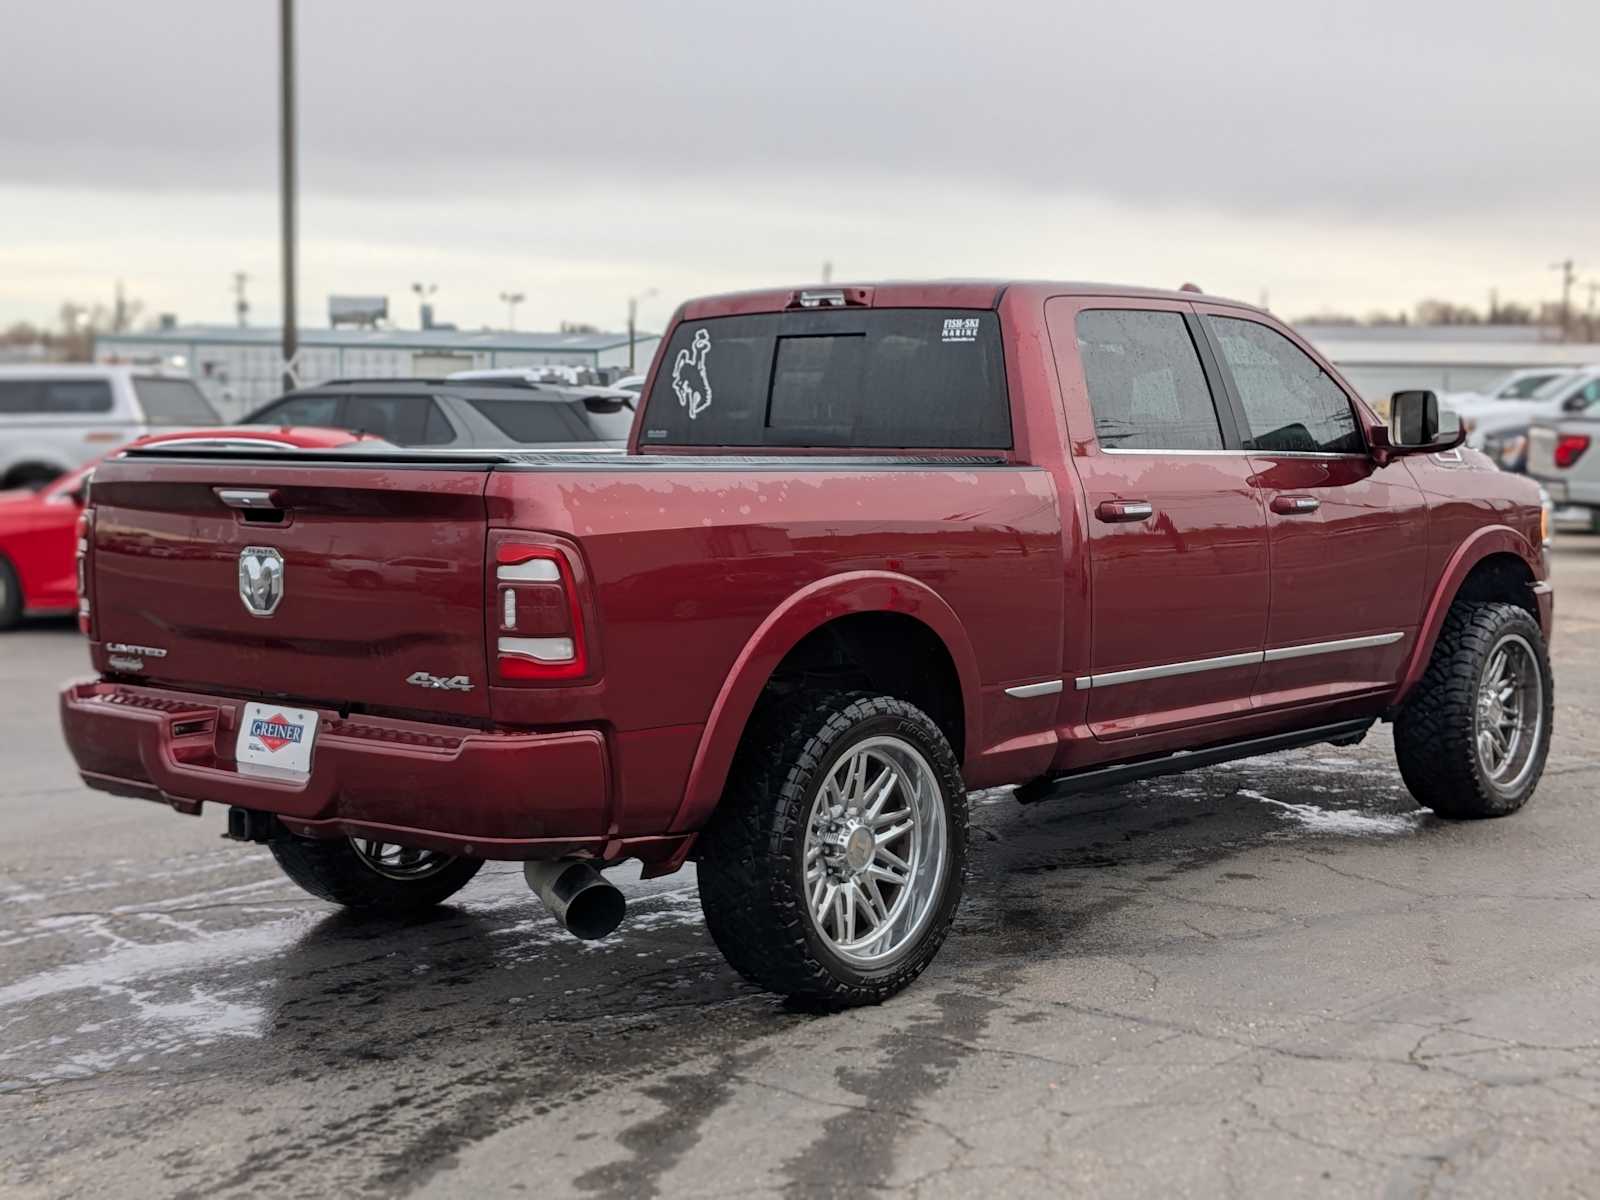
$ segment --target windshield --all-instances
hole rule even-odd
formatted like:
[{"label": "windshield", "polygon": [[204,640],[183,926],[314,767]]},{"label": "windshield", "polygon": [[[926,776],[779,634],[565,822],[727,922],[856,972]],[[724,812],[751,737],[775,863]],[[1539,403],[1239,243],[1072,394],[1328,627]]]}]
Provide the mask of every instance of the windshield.
[{"label": "windshield", "polygon": [[1526,375],[1515,378],[1494,394],[1500,399],[1515,400],[1533,399],[1549,385],[1568,376],[1566,372],[1551,372]]},{"label": "windshield", "polygon": [[193,382],[185,379],[168,379],[148,377],[134,377],[133,386],[147,423],[151,425],[169,425],[220,424],[222,419]]}]

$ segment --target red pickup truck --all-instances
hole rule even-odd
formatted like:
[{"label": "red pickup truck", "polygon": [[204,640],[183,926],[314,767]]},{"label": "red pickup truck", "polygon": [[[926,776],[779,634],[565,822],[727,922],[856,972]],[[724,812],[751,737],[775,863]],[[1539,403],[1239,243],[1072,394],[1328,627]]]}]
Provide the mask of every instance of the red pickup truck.
[{"label": "red pickup truck", "polygon": [[1353,743],[1377,720],[1393,720],[1400,773],[1417,800],[1445,818],[1494,817],[1520,808],[1540,779],[1551,734],[1551,593],[1538,489],[1467,450],[1430,392],[1397,393],[1386,425],[1303,339],[1259,309],[1199,294],[1076,284],[958,282],[771,291],[697,299],[680,308],[653,367],[625,455],[341,449],[273,455],[149,448],[101,468],[83,521],[81,616],[99,675],[63,692],[64,734],[89,786],[198,813],[206,801],[228,806],[231,835],[267,843],[288,875],[316,895],[351,906],[398,910],[443,901],[489,859],[524,860],[530,882],[570,930],[601,937],[622,918],[622,898],[598,870],[632,857],[660,875],[695,859],[707,927],[734,966],[761,986],[830,1006],[878,1002],[924,970],[946,935],[963,886],[968,789],[1015,783],[1024,803],[1314,742]]}]

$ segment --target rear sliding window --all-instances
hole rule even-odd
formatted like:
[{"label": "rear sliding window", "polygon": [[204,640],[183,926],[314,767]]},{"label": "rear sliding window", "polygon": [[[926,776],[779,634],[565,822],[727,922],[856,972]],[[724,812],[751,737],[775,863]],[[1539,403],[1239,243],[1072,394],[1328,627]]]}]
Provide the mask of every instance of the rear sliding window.
[{"label": "rear sliding window", "polygon": [[104,413],[112,411],[113,399],[110,384],[102,379],[73,380],[67,379],[48,380],[0,380],[0,415],[70,415]]},{"label": "rear sliding window", "polygon": [[680,324],[667,348],[641,422],[641,442],[646,445],[1002,449],[1013,445],[997,314],[987,310],[847,309],[716,318]]},{"label": "rear sliding window", "polygon": [[216,411],[194,383],[187,380],[134,377],[133,386],[148,425],[209,425],[222,423]]}]

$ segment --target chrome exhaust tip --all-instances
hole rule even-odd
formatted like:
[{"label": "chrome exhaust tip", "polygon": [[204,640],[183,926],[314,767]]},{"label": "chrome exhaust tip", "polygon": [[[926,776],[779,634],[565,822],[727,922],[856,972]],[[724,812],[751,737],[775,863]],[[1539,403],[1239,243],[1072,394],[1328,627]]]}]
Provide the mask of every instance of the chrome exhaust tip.
[{"label": "chrome exhaust tip", "polygon": [[524,864],[524,875],[528,884],[562,926],[581,940],[596,940],[609,936],[620,924],[627,910],[624,895],[585,860],[564,859],[554,861],[531,861]]}]

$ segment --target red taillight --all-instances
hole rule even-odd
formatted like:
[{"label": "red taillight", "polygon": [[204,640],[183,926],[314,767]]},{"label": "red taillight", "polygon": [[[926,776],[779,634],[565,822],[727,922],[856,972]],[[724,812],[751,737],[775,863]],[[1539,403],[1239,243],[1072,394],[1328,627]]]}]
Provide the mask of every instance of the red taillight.
[{"label": "red taillight", "polygon": [[1576,464],[1591,444],[1591,438],[1586,435],[1565,433],[1559,435],[1554,452],[1554,463],[1559,468],[1569,468]]},{"label": "red taillight", "polygon": [[93,637],[93,617],[91,603],[89,577],[89,561],[93,532],[93,510],[85,509],[78,517],[75,530],[76,542],[75,558],[78,607],[78,625],[80,633]]},{"label": "red taillight", "polygon": [[589,673],[589,658],[582,610],[572,563],[560,547],[505,540],[495,547],[491,618],[496,656],[496,672],[500,678],[510,680],[564,680],[580,678]]}]

